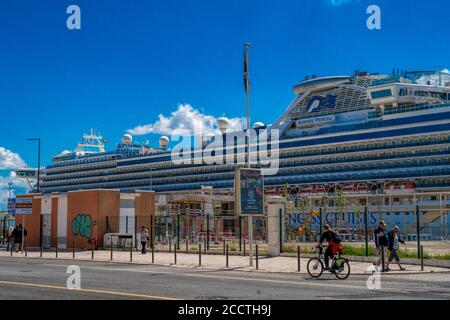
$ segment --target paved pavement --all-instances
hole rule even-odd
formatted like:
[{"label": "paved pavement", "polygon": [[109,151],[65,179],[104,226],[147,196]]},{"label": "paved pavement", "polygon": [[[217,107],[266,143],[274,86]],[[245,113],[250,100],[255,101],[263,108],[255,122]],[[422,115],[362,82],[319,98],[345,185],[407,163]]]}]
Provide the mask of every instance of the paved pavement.
[{"label": "paved pavement", "polygon": [[[268,272],[297,273],[298,267],[297,257],[261,257],[258,264],[259,268],[258,272]],[[192,268],[199,268],[199,258],[198,254],[189,254],[178,252],[176,264],[174,253],[162,252],[156,252],[154,256],[154,264],[166,266],[174,266]],[[131,259],[129,251],[113,251],[113,262],[131,263],[148,265],[152,263],[151,251],[145,255],[134,251]],[[226,269],[226,257],[222,255],[218,255],[210,254],[206,255],[202,254],[201,259],[201,268],[214,270],[221,269]],[[230,256],[228,262],[228,269],[244,271],[255,271],[256,264],[255,260],[253,266],[249,266],[249,256]],[[368,268],[372,263],[351,261],[351,273],[354,275],[363,275],[370,274]],[[392,264],[390,274],[401,273],[417,273],[421,272],[419,265],[404,265],[406,271],[400,272],[396,264]],[[94,257],[95,261],[111,262],[111,253],[107,250],[99,250],[94,252]],[[91,251],[75,252],[75,260],[91,260],[93,255]],[[425,267],[423,272],[450,272],[450,269],[435,267]],[[300,259],[300,274],[307,274],[306,265],[309,259],[305,257]],[[72,252],[58,252],[58,260],[65,259],[72,260],[73,256]],[[44,252],[42,257],[56,259],[56,252]],[[28,258],[40,258],[40,252],[28,252]],[[10,253],[4,251],[0,251],[0,257],[9,257]],[[18,253],[14,253],[14,257],[24,257],[24,254]]]},{"label": "paved pavement", "polygon": [[[367,275],[351,275],[346,281],[338,280],[331,274],[325,274],[319,279],[313,279],[304,274],[290,273],[246,272],[238,270],[212,270],[201,268],[194,268],[88,261],[57,260],[51,259],[36,259],[1,256],[0,261],[0,299],[171,299],[192,299],[196,300],[211,299],[367,299],[450,299],[450,273],[394,274],[381,277],[381,289],[369,290],[366,285]],[[68,265],[79,265],[81,272],[81,290],[70,290],[66,288],[67,272]]]}]

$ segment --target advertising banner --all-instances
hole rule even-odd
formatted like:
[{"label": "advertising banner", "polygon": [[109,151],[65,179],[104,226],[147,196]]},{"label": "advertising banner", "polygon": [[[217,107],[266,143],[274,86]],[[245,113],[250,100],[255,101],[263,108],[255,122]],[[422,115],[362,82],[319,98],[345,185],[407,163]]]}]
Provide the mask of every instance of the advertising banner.
[{"label": "advertising banner", "polygon": [[256,169],[238,168],[235,173],[235,204],[238,214],[245,215],[264,215],[264,177],[261,173],[261,169]]}]

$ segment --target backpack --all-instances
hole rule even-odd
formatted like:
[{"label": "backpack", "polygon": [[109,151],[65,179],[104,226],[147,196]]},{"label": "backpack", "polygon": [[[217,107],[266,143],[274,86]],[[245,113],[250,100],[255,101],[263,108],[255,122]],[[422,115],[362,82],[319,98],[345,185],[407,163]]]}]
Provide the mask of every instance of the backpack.
[{"label": "backpack", "polygon": [[335,236],[334,241],[338,244],[342,242],[342,239],[340,235],[335,231],[334,230],[334,234]]}]

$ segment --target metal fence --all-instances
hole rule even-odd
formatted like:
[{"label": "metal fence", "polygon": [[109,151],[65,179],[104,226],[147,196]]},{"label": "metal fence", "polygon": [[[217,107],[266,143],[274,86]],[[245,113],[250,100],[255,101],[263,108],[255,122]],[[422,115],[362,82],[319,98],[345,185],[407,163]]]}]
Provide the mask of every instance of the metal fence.
[{"label": "metal fence", "polygon": [[[310,212],[303,212],[287,211],[280,219],[280,223],[284,231],[280,247],[283,251],[286,246],[300,244],[311,244],[317,242],[320,237],[322,226],[326,223],[330,224],[340,235],[345,244],[357,247],[365,247],[368,254],[369,247],[373,247],[373,234],[380,220],[384,220],[389,231],[395,226],[399,227],[402,238],[409,242],[409,248],[413,247],[418,251],[421,242],[434,242],[435,249],[444,253],[450,253],[448,211],[440,212],[417,207],[414,211],[403,211],[399,212],[372,210],[368,207],[364,207],[358,212],[333,212],[324,208],[319,208]],[[173,245],[184,246],[201,244],[206,251],[221,251],[225,246],[225,242],[231,245],[233,252],[238,250],[244,252],[248,246],[248,218],[231,215],[223,216],[183,214],[178,215],[145,217],[138,216],[108,217],[104,225],[99,228],[106,233],[123,233],[133,235],[136,248],[140,247],[140,230],[143,225],[149,230],[152,241],[158,249],[170,251]],[[253,218],[253,234],[254,244],[260,244],[260,252],[267,252],[268,234],[267,216],[258,216]],[[417,247],[411,244],[416,243]]]},{"label": "metal fence", "polygon": [[[236,250],[244,251],[243,247],[248,245],[248,221],[245,217],[232,216],[190,215],[180,215],[146,217],[138,216],[107,217],[104,223],[99,225],[100,230],[104,230],[103,233],[115,233],[128,234],[134,236],[135,246],[140,248],[140,231],[142,226],[148,229],[153,242],[162,249],[171,249],[166,246],[177,243],[178,246],[188,244],[192,245],[197,244],[202,244],[206,250],[222,250],[224,243],[234,244]],[[267,243],[267,219],[262,216],[253,218],[253,238],[256,243]]]},{"label": "metal fence", "polygon": [[399,227],[401,237],[409,243],[409,248],[414,248],[417,254],[421,243],[427,243],[430,251],[446,254],[450,252],[448,211],[417,207],[412,211],[382,211],[364,207],[358,212],[351,211],[338,213],[330,211],[326,212],[323,207],[309,212],[295,212],[295,210],[288,211],[284,217],[284,223],[285,233],[283,239],[283,245],[299,243],[312,243],[317,242],[320,236],[322,226],[326,223],[339,233],[344,243],[353,246],[364,246],[368,252],[369,246],[373,247],[374,239],[374,232],[381,220],[385,222],[388,230],[392,230],[395,225]]}]

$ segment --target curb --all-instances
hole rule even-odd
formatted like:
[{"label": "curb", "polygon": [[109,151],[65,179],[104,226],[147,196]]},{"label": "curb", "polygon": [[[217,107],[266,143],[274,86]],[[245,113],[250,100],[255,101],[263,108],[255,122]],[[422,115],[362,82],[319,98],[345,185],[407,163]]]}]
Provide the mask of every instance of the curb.
[{"label": "curb", "polygon": [[[450,269],[450,260],[425,259],[424,260],[424,266],[433,267],[446,268]],[[378,257],[372,256],[367,257],[365,256],[345,256],[348,260],[356,262],[360,262],[373,263]],[[403,264],[412,265],[421,265],[421,261],[419,259],[404,258],[400,259]],[[283,253],[279,255],[282,257],[296,257],[296,254],[288,253]],[[318,256],[313,254],[303,254],[300,256],[308,258]]]}]

